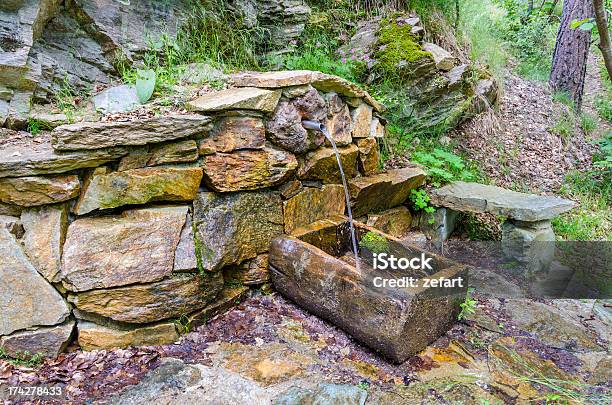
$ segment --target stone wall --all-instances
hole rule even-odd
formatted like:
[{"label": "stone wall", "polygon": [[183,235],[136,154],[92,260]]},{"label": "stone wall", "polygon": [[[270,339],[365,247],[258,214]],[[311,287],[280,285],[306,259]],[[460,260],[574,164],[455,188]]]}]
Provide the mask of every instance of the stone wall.
[{"label": "stone wall", "polygon": [[[3,314],[0,320],[0,348],[12,356],[26,351],[55,357],[74,337],[83,350],[170,343],[188,328],[204,324],[207,319],[239,302],[254,287],[268,284],[267,254],[271,239],[323,218],[345,213],[345,202],[334,153],[321,134],[303,129],[302,119],[319,120],[329,127],[339,149],[349,181],[353,210],[358,217],[376,213],[373,218],[384,223],[385,210],[401,205],[414,187],[421,185],[425,174],[418,169],[403,169],[379,173],[379,141],[384,135],[384,121],[379,115],[383,107],[356,86],[338,77],[307,71],[234,75],[229,89],[205,94],[187,104],[188,109],[160,116],[125,116],[122,121],[83,122],[65,125],[37,135],[6,130],[0,140],[0,297]],[[390,215],[410,218],[410,214],[395,208]]]}]

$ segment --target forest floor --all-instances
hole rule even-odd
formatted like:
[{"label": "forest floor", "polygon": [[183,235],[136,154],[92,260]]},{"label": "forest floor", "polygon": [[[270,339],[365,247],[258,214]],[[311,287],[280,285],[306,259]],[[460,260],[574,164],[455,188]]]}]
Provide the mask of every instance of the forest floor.
[{"label": "forest floor", "polygon": [[564,182],[565,175],[571,170],[587,171],[592,169],[592,155],[598,150],[590,140],[599,138],[612,129],[608,122],[599,118],[594,106],[596,94],[600,94],[605,91],[599,73],[596,56],[592,53],[587,72],[583,112],[597,118],[597,129],[594,133],[586,135],[580,126],[579,120],[568,106],[560,102],[555,102],[547,83],[526,80],[509,72],[506,77],[498,111],[493,114],[484,114],[470,121],[448,135],[458,144],[458,150],[467,155],[471,159],[478,162],[485,175],[497,185],[518,191],[540,193],[555,193]]},{"label": "forest floor", "polygon": [[367,397],[367,403],[377,404],[452,403],[508,403],[555,398],[572,399],[579,402],[607,398],[611,375],[610,358],[607,353],[610,309],[592,300],[541,302],[519,300],[479,299],[476,314],[459,323],[420,354],[399,365],[392,364],[361,346],[340,330],[299,308],[277,294],[267,295],[256,294],[225,314],[214,319],[207,325],[185,335],[175,345],[121,350],[84,352],[75,350],[34,370],[0,363],[0,375],[11,384],[61,384],[68,400],[75,403],[156,404],[235,404],[305,403],[297,400],[329,400],[325,404],[359,403]]}]

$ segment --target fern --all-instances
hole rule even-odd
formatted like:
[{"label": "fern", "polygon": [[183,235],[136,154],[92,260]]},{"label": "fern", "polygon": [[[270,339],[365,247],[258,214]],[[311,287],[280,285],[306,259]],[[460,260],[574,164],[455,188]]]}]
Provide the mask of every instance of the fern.
[{"label": "fern", "polygon": [[458,180],[467,181],[474,181],[477,175],[468,168],[461,157],[445,150],[436,148],[430,153],[420,151],[412,153],[412,159],[426,168],[426,171],[430,178],[431,184],[437,187],[445,183]]}]

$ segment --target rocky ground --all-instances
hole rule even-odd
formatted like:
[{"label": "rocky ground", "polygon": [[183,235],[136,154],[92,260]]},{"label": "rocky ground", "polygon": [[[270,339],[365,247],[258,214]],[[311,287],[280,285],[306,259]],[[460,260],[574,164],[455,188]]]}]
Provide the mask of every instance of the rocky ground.
[{"label": "rocky ground", "polygon": [[17,367],[0,360],[0,383],[8,385],[25,384],[61,384],[70,403],[163,404],[183,404],[196,403],[233,404],[306,403],[361,403],[384,404],[447,403],[521,403],[557,398],[568,399],[574,403],[610,400],[612,358],[609,354],[609,335],[612,312],[609,305],[592,301],[564,300],[543,302],[479,298],[476,314],[461,322],[421,353],[401,365],[394,365],[356,343],[342,331],[300,309],[277,294],[267,295],[256,294],[229,312],[214,319],[207,325],[187,334],[177,344],[136,349],[86,352],[74,351],[37,368]]}]

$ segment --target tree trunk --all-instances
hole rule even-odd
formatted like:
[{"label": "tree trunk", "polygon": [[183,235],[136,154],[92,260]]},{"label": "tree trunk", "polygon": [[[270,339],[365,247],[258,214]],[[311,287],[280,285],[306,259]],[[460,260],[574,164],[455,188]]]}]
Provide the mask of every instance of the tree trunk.
[{"label": "tree trunk", "polygon": [[600,40],[599,47],[602,53],[605,64],[609,77],[612,78],[612,48],[609,33],[607,16],[603,0],[593,0],[596,21]]},{"label": "tree trunk", "polygon": [[593,16],[594,12],[592,0],[565,0],[563,4],[562,18],[558,33],[553,55],[550,83],[553,90],[567,92],[572,98],[578,111],[581,107],[589,48],[591,35],[590,31],[585,31],[578,29],[573,29],[569,26],[573,20],[582,20]]}]

